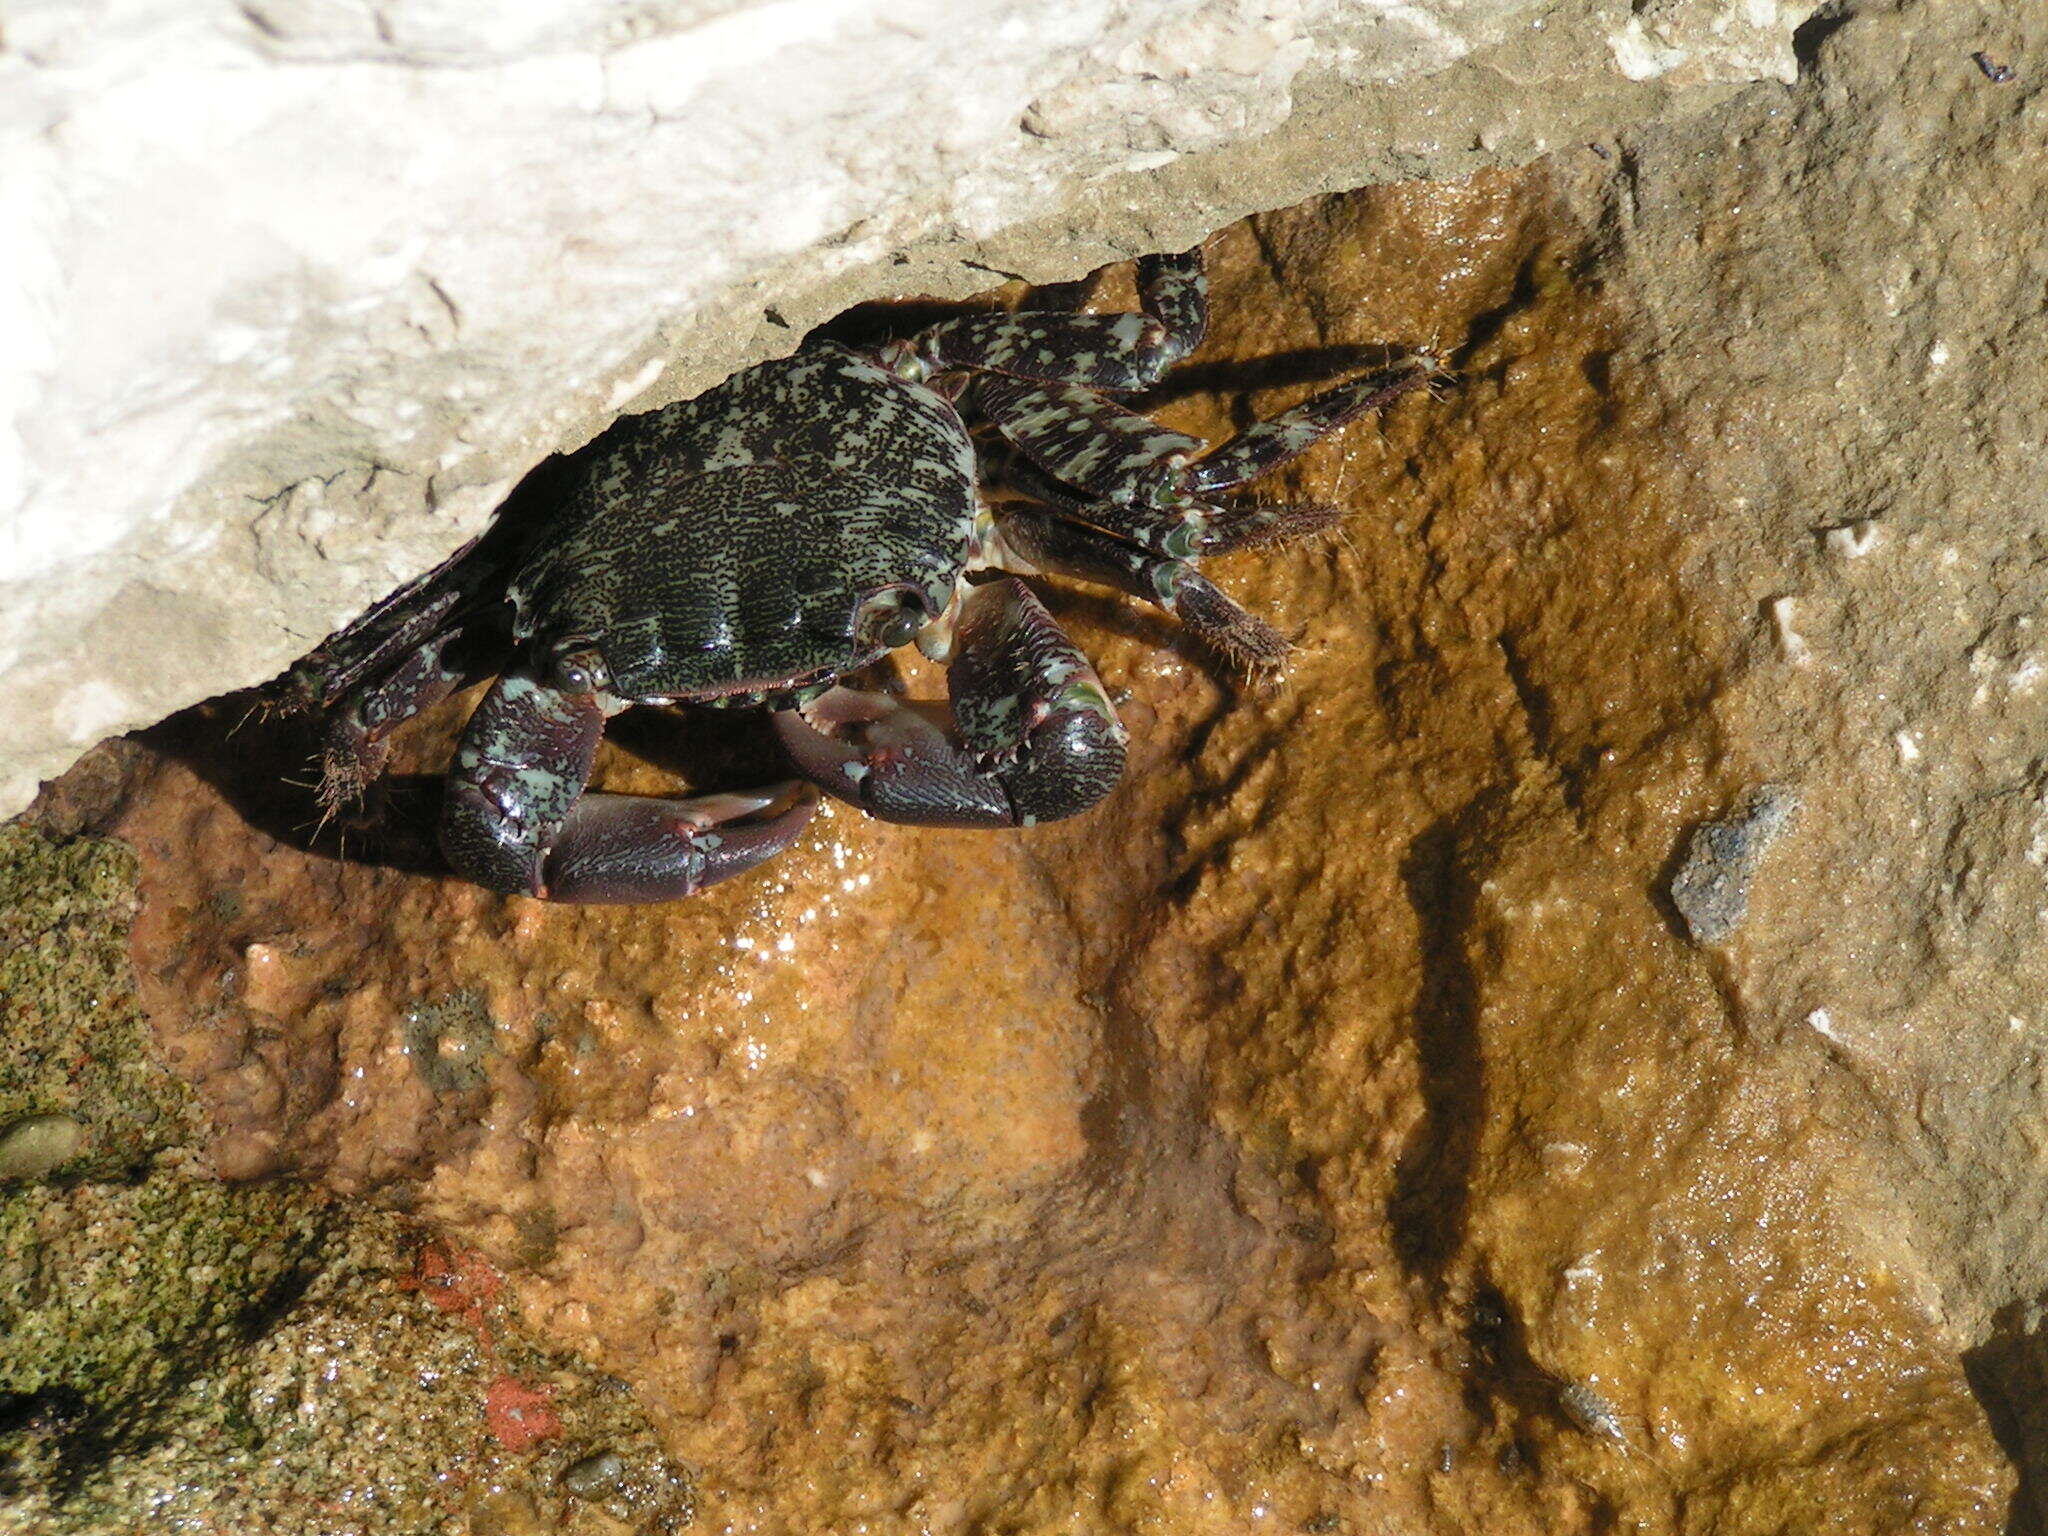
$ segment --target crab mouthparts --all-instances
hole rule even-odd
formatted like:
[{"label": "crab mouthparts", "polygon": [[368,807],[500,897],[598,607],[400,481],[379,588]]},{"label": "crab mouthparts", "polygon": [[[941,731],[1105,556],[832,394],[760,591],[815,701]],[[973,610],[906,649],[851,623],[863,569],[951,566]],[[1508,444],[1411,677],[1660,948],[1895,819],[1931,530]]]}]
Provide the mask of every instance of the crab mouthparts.
[{"label": "crab mouthparts", "polygon": [[819,668],[793,676],[744,679],[693,688],[683,697],[684,701],[703,700],[750,694],[770,694],[786,692],[831,679],[839,674],[835,668]]}]

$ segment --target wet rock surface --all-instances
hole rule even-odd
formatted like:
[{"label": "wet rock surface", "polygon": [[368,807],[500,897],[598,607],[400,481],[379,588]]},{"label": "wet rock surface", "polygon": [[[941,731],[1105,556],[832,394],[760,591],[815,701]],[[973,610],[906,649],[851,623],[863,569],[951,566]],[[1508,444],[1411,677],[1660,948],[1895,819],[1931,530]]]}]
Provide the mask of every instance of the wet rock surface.
[{"label": "wet rock surface", "polygon": [[[1898,7],[1803,34],[1800,84],[1747,94],[1702,126],[1563,151],[1530,174],[1374,190],[1263,217],[1217,238],[1212,340],[1148,407],[1173,426],[1217,438],[1395,345],[1436,346],[1456,380],[1319,450],[1259,492],[1354,509],[1327,541],[1212,562],[1218,581],[1300,639],[1285,689],[1245,688],[1159,617],[1068,587],[1051,602],[1125,699],[1133,772],[1092,817],[1015,836],[883,827],[828,806],[796,850],[755,877],[668,907],[560,910],[439,877],[418,826],[461,705],[405,736],[384,825],[314,834],[300,743],[235,700],[175,720],[56,805],[132,845],[143,883],[132,954],[159,1050],[191,1090],[217,1172],[403,1202],[448,1239],[413,1280],[515,1300],[550,1343],[629,1385],[707,1530],[1973,1532],[2029,1529],[2039,1469],[2048,1166],[2033,1015],[2043,986],[2036,617],[2048,604],[2040,466],[2044,248],[2035,36],[1998,9]],[[616,728],[599,769],[611,788],[746,784],[774,771],[762,733],[707,712]],[[1742,921],[1697,948],[1673,889],[1697,829],[1741,813],[1758,784],[1800,803],[1748,877]],[[605,1491],[620,1443],[551,1447],[550,1489]],[[494,1408],[513,1440],[554,1409],[530,1372]],[[1987,48],[2019,72],[1995,82],[1969,58]]]}]

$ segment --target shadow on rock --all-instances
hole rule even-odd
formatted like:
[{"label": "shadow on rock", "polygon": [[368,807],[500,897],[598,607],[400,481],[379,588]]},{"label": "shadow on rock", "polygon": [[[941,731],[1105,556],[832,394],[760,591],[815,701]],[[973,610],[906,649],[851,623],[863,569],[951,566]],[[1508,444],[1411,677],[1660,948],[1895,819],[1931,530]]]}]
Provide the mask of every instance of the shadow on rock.
[{"label": "shadow on rock", "polygon": [[1999,1311],[1990,1338],[1962,1355],[1965,1375],[1999,1443],[2021,1475],[2007,1515],[2006,1536],[2048,1536],[2048,1330],[2042,1330],[2038,1318],[2048,1296],[2029,1303],[2016,1303]]},{"label": "shadow on rock", "polygon": [[1396,1242],[1405,1266],[1418,1276],[1441,1281],[1446,1264],[1463,1247],[1473,1165],[1484,1108],[1485,1082],[1477,1028],[1477,982],[1464,946],[1474,907],[1475,885],[1463,862],[1463,817],[1439,820],[1414,841],[1402,863],[1401,876],[1417,919],[1425,976],[1413,1011],[1423,1119],[1398,1159],[1393,1211]]}]

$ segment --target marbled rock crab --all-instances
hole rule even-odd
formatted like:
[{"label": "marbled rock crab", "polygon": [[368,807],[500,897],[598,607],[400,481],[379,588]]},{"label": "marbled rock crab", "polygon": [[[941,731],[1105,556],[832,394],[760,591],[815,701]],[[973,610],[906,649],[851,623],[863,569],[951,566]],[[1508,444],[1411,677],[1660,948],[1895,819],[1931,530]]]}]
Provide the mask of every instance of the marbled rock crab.
[{"label": "marbled rock crab", "polygon": [[[1203,337],[1208,305],[1200,251],[1139,262],[1140,313],[969,313],[867,354],[826,342],[747,370],[697,398],[619,422],[601,441],[543,530],[506,555],[479,541],[383,601],[292,669],[294,697],[328,714],[323,795],[331,806],[360,792],[381,769],[394,727],[495,665],[474,660],[480,648],[511,655],[463,732],[443,806],[440,845],[456,872],[487,887],[569,902],[646,901],[681,897],[758,864],[792,843],[818,802],[802,781],[687,800],[584,792],[606,718],[633,705],[707,702],[765,707],[802,778],[886,821],[963,826],[1028,826],[1085,811],[1117,784],[1126,732],[1091,666],[1018,575],[1059,572],[1155,602],[1233,659],[1256,669],[1279,663],[1286,643],[1195,571],[1200,555],[1305,534],[1333,520],[1330,508],[1277,509],[1216,499],[1434,374],[1423,357],[1332,389],[1211,449],[1109,399],[1153,385]],[[909,643],[949,667],[950,711],[848,687],[841,681]]]}]

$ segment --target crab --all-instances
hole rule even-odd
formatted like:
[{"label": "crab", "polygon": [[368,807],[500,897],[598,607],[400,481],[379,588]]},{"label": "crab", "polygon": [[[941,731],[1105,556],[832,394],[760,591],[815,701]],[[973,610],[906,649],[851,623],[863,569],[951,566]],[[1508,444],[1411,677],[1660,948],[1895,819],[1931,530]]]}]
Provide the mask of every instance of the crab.
[{"label": "crab", "polygon": [[[331,807],[360,795],[381,770],[398,725],[481,675],[498,674],[462,732],[443,802],[439,844],[456,873],[492,890],[576,903],[679,899],[758,865],[795,841],[825,792],[887,822],[969,827],[1028,827],[1085,812],[1122,776],[1127,735],[1102,681],[1022,577],[1049,572],[1107,586],[1162,607],[1228,658],[1256,671],[1277,668],[1287,643],[1196,571],[1203,555],[1303,536],[1334,520],[1328,507],[1275,508],[1224,496],[1437,373],[1426,354],[1337,386],[1212,448],[1114,400],[1152,386],[1198,345],[1207,324],[1206,286],[1200,249],[1138,262],[1139,312],[975,312],[866,352],[818,340],[677,405],[619,421],[588,454],[539,530],[512,544],[485,536],[383,601],[292,669],[292,697],[326,716],[322,796]],[[682,703],[765,708],[799,777],[745,792],[672,799],[585,791],[606,719],[630,707]],[[950,708],[852,684],[894,650],[912,645],[947,668]]]}]

